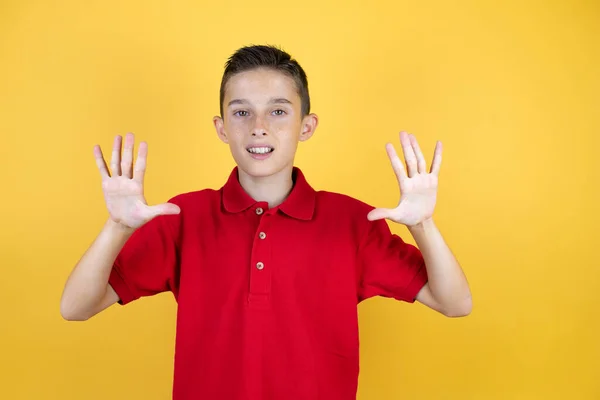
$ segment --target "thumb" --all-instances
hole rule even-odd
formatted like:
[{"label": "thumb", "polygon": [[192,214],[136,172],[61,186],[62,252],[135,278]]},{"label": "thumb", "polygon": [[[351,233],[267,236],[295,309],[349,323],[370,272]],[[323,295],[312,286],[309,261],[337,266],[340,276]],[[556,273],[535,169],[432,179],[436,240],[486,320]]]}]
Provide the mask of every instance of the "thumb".
[{"label": "thumb", "polygon": [[384,208],[376,208],[374,209],[368,213],[367,218],[368,220],[372,221],[389,218],[388,217],[392,214],[391,213],[392,210]]},{"label": "thumb", "polygon": [[180,207],[176,205],[171,203],[166,202],[168,203],[164,203],[152,206],[149,206],[150,213],[151,213],[153,217],[154,217],[162,215],[171,215],[178,214],[181,212]]}]

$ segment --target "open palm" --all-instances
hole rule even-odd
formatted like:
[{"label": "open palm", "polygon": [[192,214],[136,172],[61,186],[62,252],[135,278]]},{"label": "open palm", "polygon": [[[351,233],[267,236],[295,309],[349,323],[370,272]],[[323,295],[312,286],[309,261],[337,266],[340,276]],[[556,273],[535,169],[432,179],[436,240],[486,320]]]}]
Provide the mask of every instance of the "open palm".
[{"label": "open palm", "polygon": [[442,155],[442,147],[441,142],[437,142],[430,172],[426,171],[426,161],[415,137],[404,132],[400,132],[400,139],[406,163],[405,169],[392,144],[386,144],[386,150],[399,184],[401,195],[398,206],[392,209],[386,208],[376,208],[368,214],[368,220],[388,219],[410,227],[418,224],[432,217],[434,211],[437,198],[438,179]]},{"label": "open palm", "polygon": [[108,170],[100,146],[94,146],[94,154],[102,179],[102,188],[106,204],[111,220],[128,229],[136,229],[158,215],[176,214],[180,212],[179,206],[169,203],[149,206],[144,197],[144,177],[145,173],[148,147],[146,143],[142,142],[139,148],[138,155],[134,168],[133,157],[134,138],[133,134],[126,134],[122,158],[121,153],[122,136],[117,136],[114,141],[111,160],[111,174]]}]

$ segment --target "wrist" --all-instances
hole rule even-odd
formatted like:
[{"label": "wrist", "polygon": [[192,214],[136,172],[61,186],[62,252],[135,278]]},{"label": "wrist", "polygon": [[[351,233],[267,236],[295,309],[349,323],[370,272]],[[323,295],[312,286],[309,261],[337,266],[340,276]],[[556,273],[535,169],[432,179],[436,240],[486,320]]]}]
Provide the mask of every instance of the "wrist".
[{"label": "wrist", "polygon": [[408,226],[408,230],[412,233],[418,233],[425,232],[435,227],[435,224],[433,220],[433,217],[430,217],[414,225]]},{"label": "wrist", "polygon": [[105,229],[111,236],[126,239],[134,233],[135,229],[123,225],[109,218],[105,225]]}]

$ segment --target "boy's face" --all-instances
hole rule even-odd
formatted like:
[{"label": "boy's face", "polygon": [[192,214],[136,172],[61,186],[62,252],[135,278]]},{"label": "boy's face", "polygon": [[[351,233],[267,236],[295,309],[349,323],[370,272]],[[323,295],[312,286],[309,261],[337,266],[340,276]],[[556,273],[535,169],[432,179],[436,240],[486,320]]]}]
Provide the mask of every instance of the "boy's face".
[{"label": "boy's face", "polygon": [[215,128],[221,140],[229,145],[235,162],[242,171],[253,177],[264,177],[273,175],[287,168],[291,171],[299,141],[304,141],[310,138],[316,128],[318,120],[316,115],[301,116],[301,101],[294,80],[281,72],[261,68],[240,73],[231,77],[227,83],[223,104],[223,117],[214,117]]}]

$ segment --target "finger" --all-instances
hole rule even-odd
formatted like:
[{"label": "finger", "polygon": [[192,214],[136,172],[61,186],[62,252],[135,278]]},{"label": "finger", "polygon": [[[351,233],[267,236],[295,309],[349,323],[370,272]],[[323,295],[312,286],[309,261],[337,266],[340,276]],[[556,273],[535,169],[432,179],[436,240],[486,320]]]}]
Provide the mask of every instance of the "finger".
[{"label": "finger", "polygon": [[128,133],[125,138],[123,149],[123,153],[121,163],[121,172],[122,176],[129,178],[133,177],[132,176],[133,154],[134,141],[134,137],[132,133]]},{"label": "finger", "polygon": [[401,184],[406,178],[406,172],[402,163],[396,152],[394,146],[389,143],[386,146],[386,150],[399,184]]},{"label": "finger", "polygon": [[368,220],[373,221],[389,218],[390,214],[391,215],[392,211],[391,209],[381,208],[375,208],[368,213],[367,218]]},{"label": "finger", "polygon": [[146,142],[141,142],[138,150],[138,154],[134,169],[133,179],[143,184],[144,180],[147,162],[147,157],[148,147]]},{"label": "finger", "polygon": [[150,212],[153,217],[164,215],[175,215],[180,213],[181,211],[177,205],[168,202],[161,204],[148,207]]},{"label": "finger", "polygon": [[112,176],[117,176],[121,175],[121,170],[120,165],[121,159],[121,153],[122,137],[119,135],[117,135],[114,140],[113,145],[111,161],[110,168],[111,168]]},{"label": "finger", "polygon": [[411,134],[410,136],[409,134],[409,139],[416,157],[417,161],[417,169],[418,173],[426,173],[426,161],[424,156],[417,141],[415,136]]},{"label": "finger", "polygon": [[106,163],[101,149],[100,146],[96,145],[93,150],[96,162],[96,164],[100,172],[101,176],[103,180],[110,177],[109,171]]},{"label": "finger", "polygon": [[441,141],[438,141],[435,148],[434,155],[431,167],[431,173],[435,175],[436,176],[438,176],[441,168],[442,156],[442,145]]},{"label": "finger", "polygon": [[412,177],[416,175],[418,171],[417,166],[417,159],[410,141],[408,134],[405,132],[400,132],[400,139],[402,146],[407,167],[408,176]]}]

